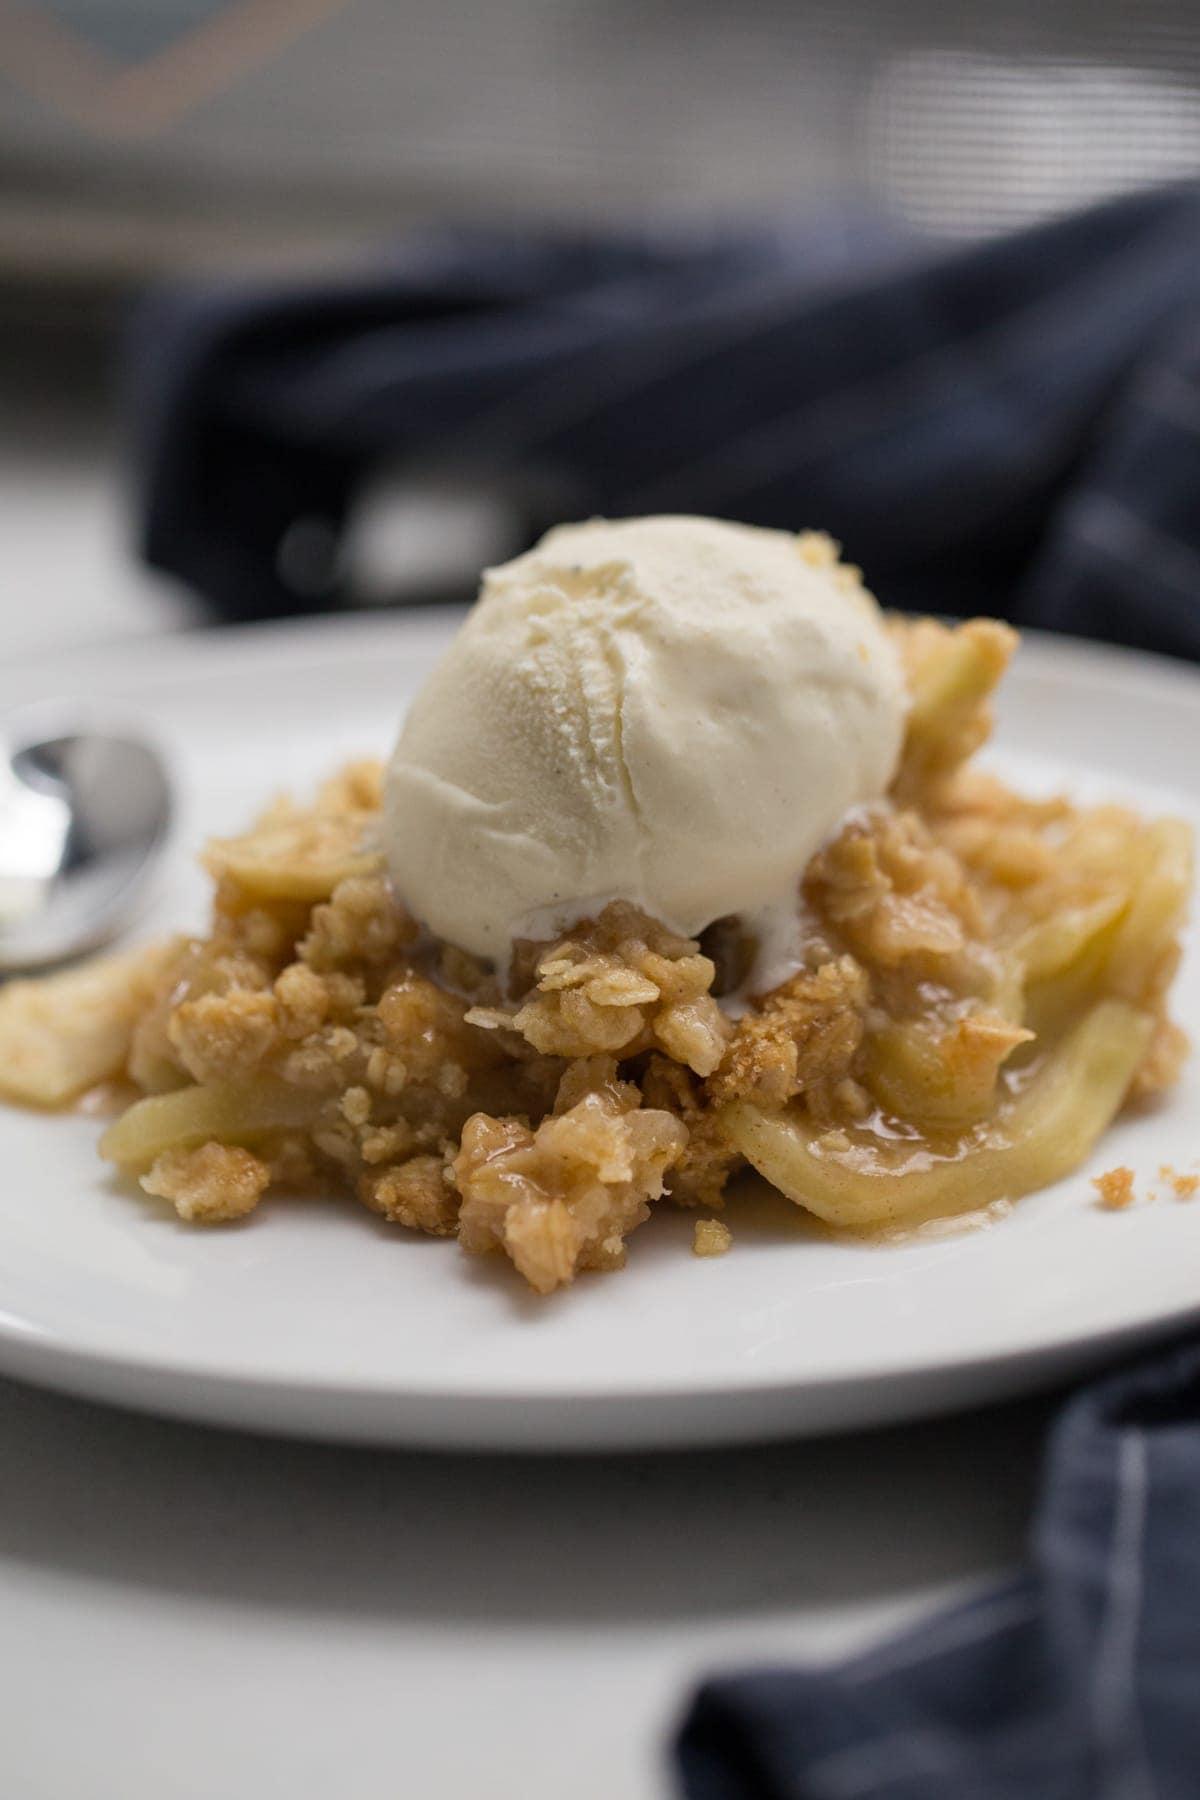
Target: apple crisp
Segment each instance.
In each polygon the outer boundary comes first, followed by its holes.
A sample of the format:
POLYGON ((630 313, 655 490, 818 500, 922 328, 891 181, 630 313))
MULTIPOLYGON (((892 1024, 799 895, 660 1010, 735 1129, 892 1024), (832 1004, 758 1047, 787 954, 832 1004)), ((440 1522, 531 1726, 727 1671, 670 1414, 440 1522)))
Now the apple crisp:
MULTIPOLYGON (((551 942, 518 942, 505 974, 426 935, 395 900, 376 846, 381 769, 366 761, 341 771, 307 808, 278 800, 247 834, 214 841, 204 855, 215 893, 208 931, 38 983, 13 983, 0 996, 0 1084, 23 1102, 57 1105, 116 1077, 141 1094, 106 1132, 102 1153, 191 1223, 243 1219, 270 1190, 339 1190, 398 1227, 457 1240, 469 1254, 502 1253, 540 1294, 624 1262, 627 1238, 660 1202, 720 1209, 730 1176, 749 1161, 791 1198, 844 1229, 874 1229, 977 1208, 1051 1181, 1084 1158, 1129 1093, 1149 1094, 1174 1080, 1186 1045, 1165 1010, 1190 878, 1190 835, 1179 823, 1019 796, 969 763, 990 730, 990 698, 1016 642, 1008 628, 983 620, 957 627, 894 622, 912 699, 904 753, 889 797, 851 815, 808 866, 798 893, 795 971, 769 993, 745 994, 755 947, 741 920, 721 920, 696 943, 620 901, 551 942)), ((707 1218, 695 1226, 696 1253, 717 1256, 729 1245, 728 1228, 707 1218)))

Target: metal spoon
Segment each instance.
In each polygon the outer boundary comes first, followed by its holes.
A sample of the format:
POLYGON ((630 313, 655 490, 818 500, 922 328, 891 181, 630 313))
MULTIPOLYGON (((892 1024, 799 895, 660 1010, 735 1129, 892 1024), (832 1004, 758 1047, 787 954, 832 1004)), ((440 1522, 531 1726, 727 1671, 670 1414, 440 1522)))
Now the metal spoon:
POLYGON ((0 741, 0 972, 11 973, 60 962, 106 942, 128 917, 163 844, 170 821, 171 797, 165 766, 153 747, 135 738, 100 730, 45 729, 51 722, 41 710, 10 719, 0 741))

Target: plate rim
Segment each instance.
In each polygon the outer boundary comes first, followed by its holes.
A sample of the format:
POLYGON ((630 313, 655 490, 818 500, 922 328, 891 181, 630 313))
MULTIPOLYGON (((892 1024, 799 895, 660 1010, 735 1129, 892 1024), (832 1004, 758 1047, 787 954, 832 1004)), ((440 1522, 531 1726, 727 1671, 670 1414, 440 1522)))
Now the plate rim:
MULTIPOLYGON (((70 647, 56 646, 21 653, 0 664, 0 684, 49 671, 56 676, 76 663, 128 665, 132 659, 172 659, 183 653, 192 661, 222 652, 235 641, 240 654, 277 656, 281 645, 293 655, 337 639, 356 639, 364 647, 407 626, 441 629, 466 615, 468 604, 455 602, 431 602, 278 619, 214 622, 91 640, 70 647)), ((1023 661, 1031 649, 1036 659, 1051 664, 1064 660, 1072 664, 1075 678, 1085 669, 1088 679, 1125 686, 1166 683, 1200 702, 1200 666, 1167 653, 1017 624, 1023 661)), ((902 617, 929 616, 887 608, 902 617)), ((186 676, 204 679, 201 669, 187 670, 186 676)))

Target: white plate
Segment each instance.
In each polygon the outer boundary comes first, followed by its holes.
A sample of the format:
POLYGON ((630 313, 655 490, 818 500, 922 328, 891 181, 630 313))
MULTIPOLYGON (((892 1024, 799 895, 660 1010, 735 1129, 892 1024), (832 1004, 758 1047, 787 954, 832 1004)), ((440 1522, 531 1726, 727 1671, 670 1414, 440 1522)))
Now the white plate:
MULTIPOLYGON (((635 1236, 625 1273, 587 1278, 547 1302, 525 1292, 507 1265, 387 1227, 353 1204, 269 1203, 240 1227, 200 1232, 111 1178, 96 1158, 97 1121, 0 1111, 0 1370, 145 1409, 271 1430, 415 1445, 594 1448, 708 1443, 853 1427, 1000 1397, 1063 1377, 1200 1314, 1200 1205, 1165 1196, 1117 1215, 1098 1211, 1087 1175, 1124 1161, 1147 1191, 1160 1164, 1188 1167, 1200 1156, 1200 1073, 1193 1061, 1181 1087, 1158 1111, 1118 1124, 1089 1170, 1021 1203, 1005 1222, 969 1235, 883 1248, 820 1241, 788 1203, 766 1194, 730 1214, 735 1247, 723 1260, 690 1255, 691 1218, 666 1209, 635 1236)), ((401 709, 453 628, 455 615, 424 613, 383 620, 261 629, 144 642, 0 671, 0 705, 70 696, 138 716, 172 753, 182 801, 172 860, 145 931, 202 921, 207 894, 192 854, 206 832, 237 828, 278 785, 306 786, 348 754, 387 750, 401 709)), ((1025 783, 1121 797, 1200 821, 1200 678, 1180 666, 1050 640, 1027 642, 1006 685, 998 759, 1025 783)), ((1179 1016, 1200 1028, 1200 959, 1194 941, 1176 992, 1179 1016)))

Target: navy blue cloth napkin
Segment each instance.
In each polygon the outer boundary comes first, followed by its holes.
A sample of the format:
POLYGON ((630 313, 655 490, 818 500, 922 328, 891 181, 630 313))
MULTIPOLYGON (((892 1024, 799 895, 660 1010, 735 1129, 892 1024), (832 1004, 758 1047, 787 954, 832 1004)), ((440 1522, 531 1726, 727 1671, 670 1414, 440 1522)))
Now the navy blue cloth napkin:
POLYGON ((265 616, 346 602, 333 556, 325 584, 297 592, 279 548, 297 522, 335 543, 360 486, 376 468, 461 470, 498 481, 524 502, 530 533, 559 517, 683 510, 835 533, 887 605, 960 614, 983 610, 1042 625, 1200 657, 1200 193, 1189 187, 1143 195, 983 246, 936 252, 881 228, 592 236, 451 231, 412 238, 383 265, 351 281, 172 293, 150 304, 137 323, 134 391, 147 559, 195 587, 225 616, 265 616))
POLYGON ((1025 1577, 849 1664, 829 1670, 760 1671, 710 1681, 698 1694, 679 1740, 678 1755, 687 1800, 1194 1800, 1200 1792, 1200 1348, 1173 1351, 1083 1390, 1068 1403, 1053 1429, 1035 1524, 1030 1571, 1025 1577))

